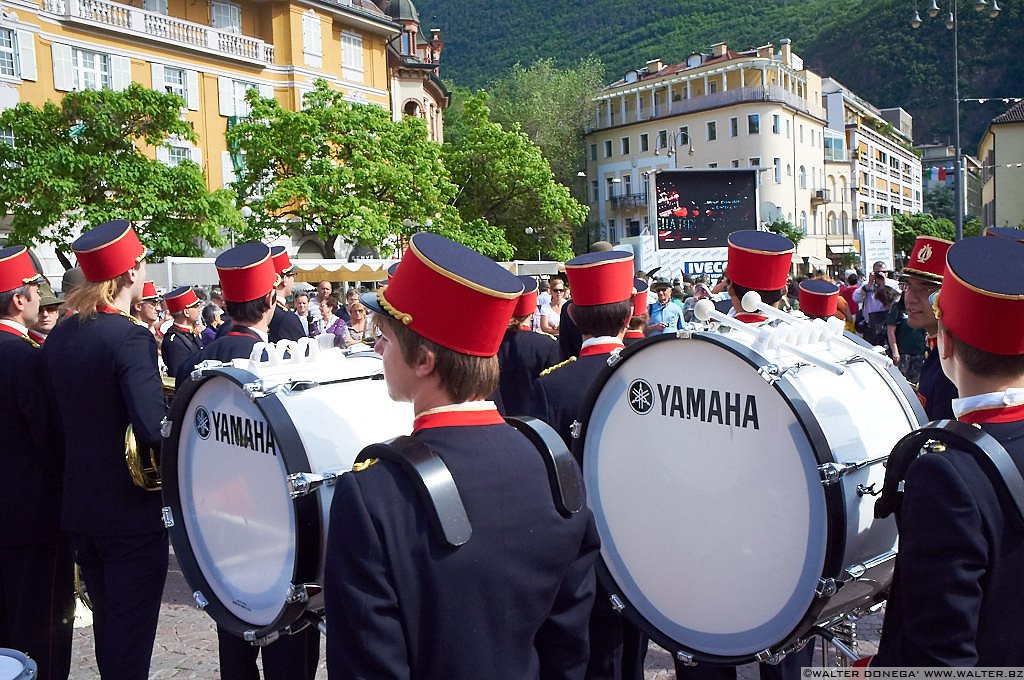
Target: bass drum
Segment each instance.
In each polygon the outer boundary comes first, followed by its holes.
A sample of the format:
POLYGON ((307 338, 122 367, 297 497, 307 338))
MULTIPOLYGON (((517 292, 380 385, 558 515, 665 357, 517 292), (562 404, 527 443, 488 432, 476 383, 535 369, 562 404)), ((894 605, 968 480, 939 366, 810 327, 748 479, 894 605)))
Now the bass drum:
POLYGON ((311 359, 267 361, 236 360, 228 364, 202 365, 179 391, 166 428, 162 458, 165 520, 177 557, 196 600, 222 627, 252 642, 270 642, 283 632, 293 632, 310 622, 306 614, 321 611, 325 546, 334 476, 349 471, 361 448, 412 431, 412 405, 395 403, 388 397, 380 358, 371 353, 346 357, 340 349, 329 349, 311 359))
POLYGON ((588 414, 575 445, 602 543, 599 577, 612 595, 612 604, 660 645, 682 660, 729 665, 765 660, 796 645, 817 624, 829 624, 835 616, 881 601, 890 582, 896 549, 895 522, 873 519, 873 494, 882 488, 885 460, 894 443, 924 420, 920 405, 896 369, 885 370, 847 350, 831 350, 824 342, 802 348, 845 366, 841 376, 774 349, 770 359, 754 350, 746 334, 697 332, 687 337, 659 336, 627 349, 606 368, 590 391, 583 413, 588 414))

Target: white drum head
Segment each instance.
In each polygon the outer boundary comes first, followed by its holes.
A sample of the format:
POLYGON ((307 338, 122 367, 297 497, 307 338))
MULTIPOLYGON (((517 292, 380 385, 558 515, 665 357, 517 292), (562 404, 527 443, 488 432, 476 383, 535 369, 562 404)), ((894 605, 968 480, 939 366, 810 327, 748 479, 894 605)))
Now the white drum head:
POLYGON ((4 648, 0 648, 0 680, 17 680, 34 677, 37 668, 35 662, 24 654, 15 650, 4 648))
POLYGON ((756 367, 740 355, 746 349, 717 335, 690 339, 652 342, 623 360, 601 385, 585 428, 583 462, 588 501, 597 519, 603 562, 629 605, 657 631, 688 649, 714 656, 750 656, 779 643, 795 629, 810 609, 827 551, 826 502, 812 445, 785 396, 758 375, 756 367))
POLYGON ((236 383, 216 374, 199 386, 183 416, 178 451, 178 485, 184 525, 197 563, 218 600, 235 616, 255 626, 267 626, 277 619, 289 594, 295 567, 295 508, 288 495, 285 464, 269 423, 236 383))

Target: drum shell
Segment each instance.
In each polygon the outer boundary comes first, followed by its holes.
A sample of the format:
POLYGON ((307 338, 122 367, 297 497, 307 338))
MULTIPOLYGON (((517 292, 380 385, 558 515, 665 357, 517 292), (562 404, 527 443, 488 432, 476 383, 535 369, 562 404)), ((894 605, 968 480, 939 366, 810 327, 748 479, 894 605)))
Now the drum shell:
POLYGON ((326 360, 271 366, 239 360, 207 371, 182 386, 170 417, 171 428, 163 450, 165 505, 174 524, 168 528, 184 575, 209 614, 224 628, 240 636, 259 639, 305 624, 304 614, 321 610, 325 544, 333 486, 325 485, 311 493, 290 499, 287 477, 299 473, 344 473, 364 446, 411 431, 412 406, 392 402, 387 395, 380 358, 372 354, 342 359, 339 350, 326 360), (259 434, 253 447, 229 445, 243 425, 224 425, 229 414, 247 419, 259 434), (197 421, 205 418, 212 430, 205 441, 197 434, 197 421), (207 449, 203 444, 218 437, 224 441, 207 449), (295 593, 290 587, 305 584, 311 587, 295 593), (268 455, 268 439, 273 434, 273 452, 268 455))
MULTIPOLYGON (((683 651, 699 661, 732 665, 752 661, 760 651, 782 649, 800 639, 815 624, 879 599, 890 578, 896 539, 895 524, 872 519, 872 497, 857 494, 857 484, 881 486, 884 467, 874 464, 840 478, 839 483, 821 486, 818 467, 830 463, 857 461, 871 456, 871 448, 884 457, 898 438, 918 425, 923 415, 916 399, 896 370, 886 371, 862 360, 850 364, 841 378, 809 365, 773 381, 766 372, 772 362, 752 350, 744 335, 695 334, 690 340, 661 335, 629 348, 595 381, 582 412, 587 416, 573 450, 582 461, 589 499, 602 539, 602 556, 598 569, 602 581, 624 606, 624 614, 670 652, 683 651), (785 405, 783 438, 799 444, 799 468, 791 466, 788 474, 802 476, 806 480, 763 481, 768 498, 775 487, 806 489, 811 538, 795 544, 810 556, 803 564, 800 585, 788 607, 785 626, 769 633, 754 626, 734 644, 726 631, 694 631, 686 626, 701 618, 716 619, 713 606, 722 602, 700 597, 716 589, 691 584, 730 576, 730 562, 708 558, 711 573, 694 579, 714 541, 676 524, 706 524, 713 537, 744 533, 717 516, 702 518, 703 507, 686 516, 673 517, 671 497, 694 490, 679 475, 710 475, 699 482, 717 489, 699 497, 715 508, 721 496, 732 494, 753 507, 745 518, 755 523, 773 512, 770 502, 755 508, 763 489, 755 483, 739 490, 726 480, 747 475, 747 466, 757 469, 758 448, 771 444, 742 436, 741 427, 725 428, 724 439, 707 438, 727 450, 731 446, 749 449, 746 455, 726 451, 740 468, 718 468, 715 456, 701 459, 715 473, 686 467, 687 446, 701 447, 705 430, 693 429, 687 415, 667 430, 653 424, 666 404, 659 401, 673 380, 686 386, 686 371, 678 367, 686 365, 712 383, 741 366, 741 385, 732 385, 737 399, 745 391, 785 405), (687 625, 663 616, 662 607, 651 599, 652 573, 679 571, 673 588, 694 590, 672 604, 693 613, 679 616, 687 625), (639 377, 652 384, 654 414, 641 416, 615 406, 639 377), (832 597, 815 597, 813 589, 865 562, 870 565, 862 579, 841 587, 832 597), (845 428, 852 406, 866 417, 892 409, 896 415, 873 427, 868 420, 845 428), (839 394, 854 387, 853 404, 828 399, 829 389, 839 394), (861 407, 865 388, 878 403, 872 407, 861 407), (720 358, 708 346, 718 347, 725 365, 706 367, 720 358), (871 442, 856 450, 861 430, 871 442), (664 468, 651 467, 655 457, 664 456, 664 468), (676 561, 668 552, 693 555, 676 561), (639 515, 625 522, 622 517, 633 512, 639 515)), ((775 567, 763 554, 778 553, 778 535, 744 534, 745 546, 729 548, 750 567, 735 570, 744 577, 737 583, 725 583, 722 591, 752 589, 746 579, 761 579, 775 567)), ((742 619, 745 601, 735 605, 742 619)), ((735 612, 720 612, 724 621, 735 612)))

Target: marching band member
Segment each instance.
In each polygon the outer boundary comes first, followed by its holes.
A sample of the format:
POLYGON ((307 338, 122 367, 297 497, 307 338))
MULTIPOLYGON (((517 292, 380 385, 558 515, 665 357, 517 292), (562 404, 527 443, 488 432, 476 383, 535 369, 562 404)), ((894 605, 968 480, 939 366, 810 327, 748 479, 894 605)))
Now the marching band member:
POLYGON ((78 313, 62 321, 48 337, 43 353, 46 372, 62 423, 66 454, 62 523, 71 536, 81 573, 93 604, 96 661, 103 679, 144 680, 148 675, 168 561, 168 538, 161 519, 161 496, 134 485, 125 462, 126 430, 130 424, 138 441, 158 448, 161 444, 160 425, 165 412, 155 341, 150 331, 127 313, 142 293, 148 253, 127 220, 114 220, 86 232, 72 244, 86 280, 69 295, 66 303, 78 313))
POLYGON ((1024 570, 1024 522, 1014 501, 1014 484, 1002 482, 1016 477, 1016 503, 1024 502, 1020 473, 1024 470, 1024 277, 1024 246, 1007 239, 976 237, 949 246, 941 291, 934 295, 938 354, 943 369, 960 392, 951 405, 959 421, 971 424, 996 440, 1008 454, 1001 474, 985 454, 952 446, 936 447, 912 460, 904 476, 901 506, 896 509, 901 543, 877 655, 854 665, 893 666, 1020 666, 1024 659, 1024 638, 1016 621, 1024 606, 1020 577, 1024 570))
POLYGON ((840 299, 838 287, 830 282, 823 279, 807 279, 799 283, 799 310, 810 319, 821 319, 826 320, 830 317, 835 316, 840 299))
POLYGON ((917 394, 929 420, 953 419, 952 401, 957 398, 956 387, 943 372, 936 346, 938 329, 938 323, 929 300, 930 295, 940 290, 943 283, 947 250, 952 244, 948 241, 929 236, 918 236, 907 264, 899 276, 908 326, 925 330, 928 336, 924 362, 921 368, 917 394))
MULTIPOLYGON (((269 326, 276 309, 274 304, 275 292, 280 279, 274 265, 269 247, 261 243, 245 243, 222 253, 214 262, 219 274, 226 311, 232 320, 232 329, 184 361, 177 372, 177 387, 185 382, 196 365, 206 360, 228 361, 238 358, 248 358, 256 343, 268 341, 269 326)), ((264 680, 313 680, 318 666, 320 634, 316 627, 309 626, 294 635, 283 635, 273 642, 262 647, 253 645, 218 625, 218 646, 222 677, 241 680, 260 680, 257 659, 261 654, 264 680)))
POLYGON ((165 332, 161 346, 162 357, 169 376, 175 376, 183 362, 203 346, 195 329, 203 302, 196 294, 192 287, 178 287, 163 296, 164 302, 173 319, 173 323, 165 332))
POLYGON ((388 286, 360 298, 373 314, 380 335, 373 349, 382 356, 385 381, 392 400, 411 402, 417 414, 411 438, 448 468, 472 530, 470 538, 456 548, 432 528, 432 509, 420 497, 412 477, 397 460, 371 457, 340 478, 335 488, 327 546, 324 589, 327 624, 327 664, 331 678, 467 678, 480 676, 511 678, 582 678, 587 662, 587 618, 593 602, 597 537, 593 517, 587 507, 565 518, 556 508, 545 463, 531 442, 504 421, 487 397, 498 385, 498 366, 495 356, 524 284, 485 256, 430 232, 416 234, 388 286), (465 312, 454 317, 437 309, 438 298, 465 312))
POLYGON ((291 293, 294 282, 295 270, 284 246, 275 246, 271 249, 274 265, 280 279, 276 287, 275 306, 274 314, 270 322, 270 341, 275 342, 284 339, 296 341, 306 336, 302 325, 297 316, 289 311, 286 304, 287 298, 291 293))
POLYGON ((645 339, 644 329, 649 321, 647 297, 648 298, 649 285, 645 279, 635 278, 634 283, 633 311, 623 340, 625 347, 645 339))
MULTIPOLYGON (((570 313, 583 338, 579 357, 573 357, 544 371, 534 387, 532 415, 546 422, 556 430, 571 449, 571 423, 582 418, 581 409, 589 388, 606 365, 610 352, 622 349, 627 324, 634 313, 634 280, 633 257, 628 252, 610 250, 585 254, 569 260, 564 266, 575 297, 570 313)), ((643 677, 643 662, 647 648, 647 638, 612 609, 603 587, 598 583, 596 600, 590 618, 591 655, 586 678, 623 680, 643 677)))
POLYGON ((38 344, 29 335, 41 302, 39 288, 42 277, 35 272, 28 251, 23 245, 0 249, 0 427, 5 439, 0 454, 0 521, 5 529, 0 536, 0 646, 25 652, 37 662, 39 679, 65 679, 69 676, 74 613, 73 561, 70 546, 60 526, 60 502, 63 456, 50 397, 42 373, 42 355, 38 344))
POLYGON ((532 276, 518 276, 524 285, 524 291, 517 301, 513 315, 497 353, 500 370, 499 387, 502 402, 507 413, 513 415, 527 415, 531 409, 531 397, 534 383, 545 368, 558 362, 560 358, 558 343, 546 334, 532 332, 530 321, 537 306, 538 284, 532 276))

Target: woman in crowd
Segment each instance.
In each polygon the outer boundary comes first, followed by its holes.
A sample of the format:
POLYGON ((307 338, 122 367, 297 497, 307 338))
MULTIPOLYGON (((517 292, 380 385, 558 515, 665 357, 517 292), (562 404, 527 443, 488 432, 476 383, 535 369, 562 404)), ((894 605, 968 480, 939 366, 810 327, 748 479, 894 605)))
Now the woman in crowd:
POLYGON ((321 326, 323 334, 330 334, 334 336, 334 345, 338 347, 345 347, 343 340, 347 326, 346 321, 336 314, 340 305, 340 301, 337 296, 332 294, 325 297, 320 303, 320 308, 322 319, 321 326))
POLYGON ((551 297, 550 303, 542 308, 540 314, 540 330, 543 332, 553 336, 557 336, 559 332, 560 320, 561 311, 564 303, 566 290, 565 283, 560 279, 556 278, 551 281, 549 290, 551 297))
POLYGON ((350 347, 356 344, 363 343, 369 345, 373 345, 373 337, 370 331, 370 326, 367 320, 367 309, 359 300, 348 305, 348 311, 351 319, 345 328, 341 339, 345 347, 350 347))

